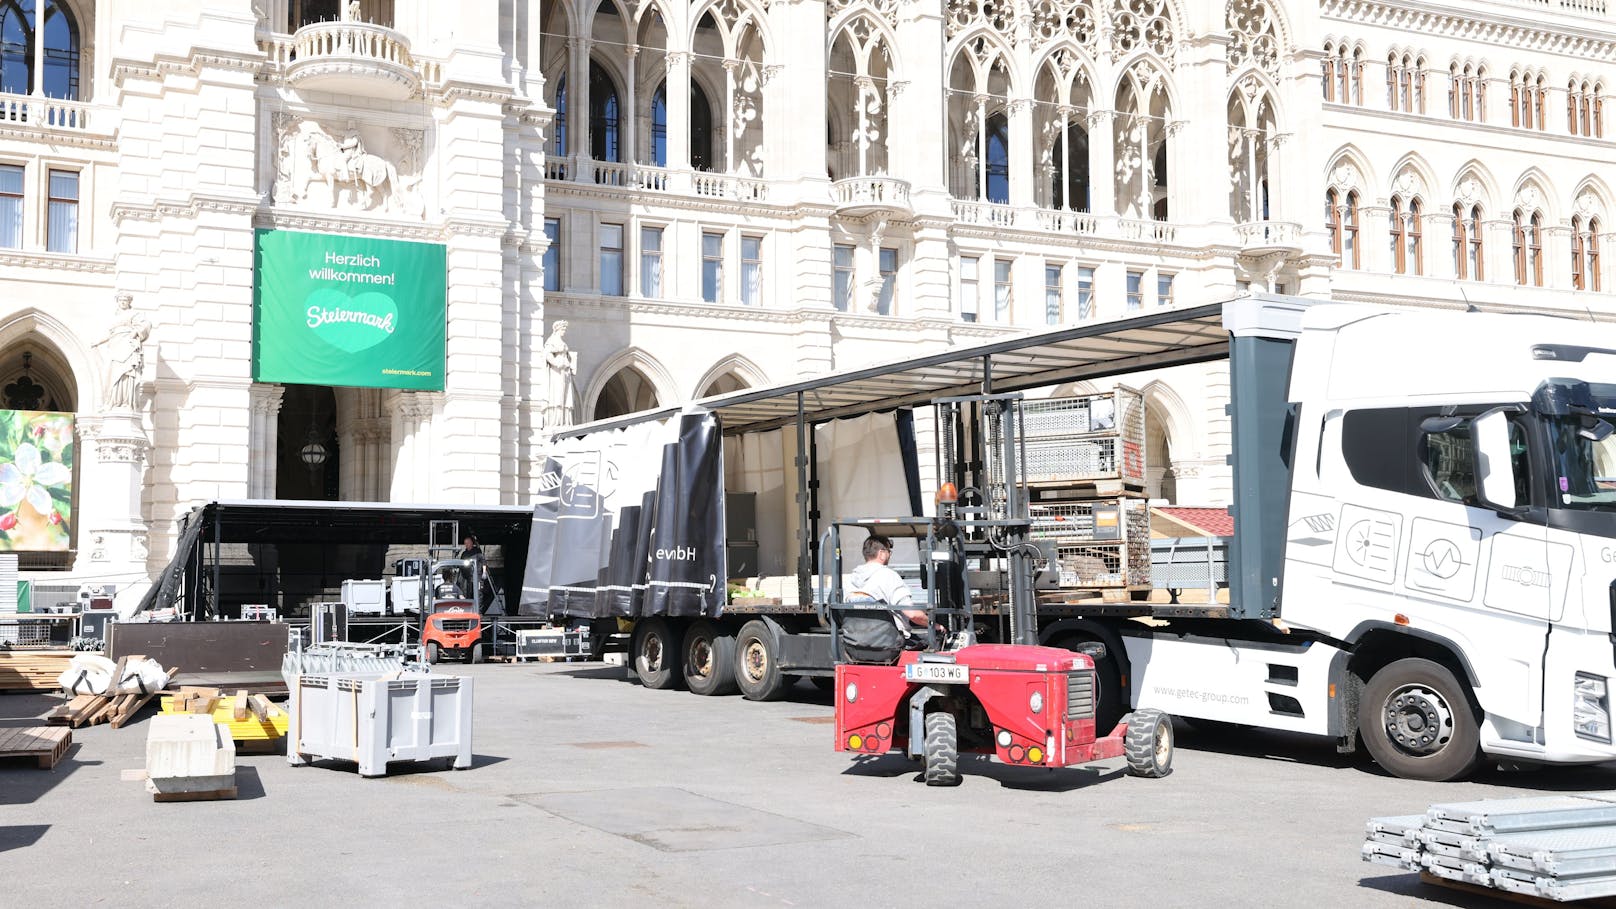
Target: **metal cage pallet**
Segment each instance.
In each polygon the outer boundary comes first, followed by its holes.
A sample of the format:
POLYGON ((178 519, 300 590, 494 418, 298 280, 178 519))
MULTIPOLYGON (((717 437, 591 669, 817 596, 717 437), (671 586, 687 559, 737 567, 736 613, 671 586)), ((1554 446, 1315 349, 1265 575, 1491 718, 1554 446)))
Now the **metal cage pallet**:
MULTIPOLYGON (((1145 422, 1143 394, 1125 386, 1118 386, 1111 391, 1100 394, 1022 402, 1020 409, 1020 433, 1025 453, 1022 475, 1027 483, 1067 483, 1087 481, 1111 481, 1123 487, 1142 489, 1145 481, 1145 422)), ((990 431, 991 441, 997 446, 996 428, 990 431)))

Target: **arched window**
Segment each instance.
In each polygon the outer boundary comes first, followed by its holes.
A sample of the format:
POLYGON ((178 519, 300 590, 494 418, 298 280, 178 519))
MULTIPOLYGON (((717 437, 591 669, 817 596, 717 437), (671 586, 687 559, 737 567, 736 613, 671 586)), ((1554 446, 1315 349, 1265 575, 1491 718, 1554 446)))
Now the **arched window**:
MULTIPOLYGON (((689 136, 690 165, 697 170, 710 170, 712 157, 712 120, 711 109, 704 92, 693 82, 691 90, 689 114, 690 125, 689 136)), ((667 147, 668 113, 666 95, 666 80, 658 85, 651 104, 651 162, 656 166, 668 166, 667 147)))
POLYGON ((1333 188, 1327 191, 1327 218, 1332 241, 1332 248, 1338 257, 1340 266, 1348 268, 1359 268, 1358 234, 1359 228, 1358 193, 1354 190, 1346 192, 1344 196, 1333 188))
POLYGON ((1456 277, 1462 280, 1484 280, 1483 240, 1482 229, 1482 210, 1480 205, 1467 206, 1457 202, 1453 207, 1454 232, 1453 243, 1454 264, 1456 277))
POLYGON ((1421 244, 1421 204, 1418 198, 1409 199, 1406 204, 1401 196, 1393 196, 1390 216, 1391 248, 1395 272, 1399 274, 1423 274, 1421 244))
POLYGON ((1585 247, 1583 233, 1583 224, 1580 216, 1573 216, 1571 223, 1571 232, 1572 252, 1571 263, 1572 285, 1574 289, 1581 290, 1586 289, 1584 270, 1585 247))
POLYGON ((1597 292, 1602 289, 1599 255, 1600 233, 1600 223, 1597 217, 1589 219, 1587 241, 1586 245, 1587 253, 1587 265, 1586 272, 1589 289, 1597 292))
POLYGON ((55 0, 0 0, 0 92, 15 94, 41 94, 52 98, 79 100, 81 51, 79 27, 68 8, 55 0), (36 12, 43 8, 43 66, 36 58, 36 12))
POLYGON ((986 123, 986 147, 984 155, 986 166, 986 201, 1003 204, 1009 202, 1009 142, 1007 117, 1002 113, 997 113, 988 117, 986 123))
POLYGON ((553 105, 555 111, 552 130, 553 134, 553 153, 559 156, 564 156, 569 153, 567 143, 567 94, 566 77, 564 73, 557 79, 553 105))
POLYGON ((590 62, 589 98, 590 157, 596 161, 617 162, 621 160, 619 128, 619 104, 616 86, 606 70, 596 62, 590 62))
POLYGON ((1075 123, 1068 126, 1062 135, 1057 136, 1053 154, 1053 207, 1077 211, 1089 211, 1090 190, 1088 134, 1083 127, 1075 123))
POLYGON ((1528 213, 1522 209, 1516 209, 1513 214, 1513 244, 1516 284, 1543 287, 1544 277, 1542 265, 1542 233, 1543 215, 1539 212, 1528 213))

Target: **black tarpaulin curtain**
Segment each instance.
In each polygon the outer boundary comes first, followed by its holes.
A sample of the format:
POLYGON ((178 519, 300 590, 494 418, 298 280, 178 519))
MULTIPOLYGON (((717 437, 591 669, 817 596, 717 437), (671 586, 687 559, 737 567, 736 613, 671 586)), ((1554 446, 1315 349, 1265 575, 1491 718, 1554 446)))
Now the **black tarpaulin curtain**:
POLYGON ((719 420, 706 410, 692 409, 666 421, 646 423, 556 443, 541 472, 520 606, 521 614, 577 618, 638 617, 647 615, 712 616, 722 612, 725 589, 722 446, 719 420))

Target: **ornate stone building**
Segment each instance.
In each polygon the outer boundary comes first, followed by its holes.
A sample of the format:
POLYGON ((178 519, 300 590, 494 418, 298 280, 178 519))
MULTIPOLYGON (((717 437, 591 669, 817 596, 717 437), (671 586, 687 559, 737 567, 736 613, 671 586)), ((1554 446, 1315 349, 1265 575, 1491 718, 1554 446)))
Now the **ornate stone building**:
MULTIPOLYGON (((1135 0, 474 0, 257 0, 251 3, 0 0, 0 384, 7 408, 75 412, 79 451, 69 552, 23 554, 24 567, 59 578, 138 580, 169 556, 176 517, 206 499, 272 498, 525 503, 547 421, 584 420, 1034 328, 1224 298, 1247 288, 1411 305, 1505 306, 1605 317, 1612 310, 1605 256, 1612 197, 1600 174, 1616 161, 1604 101, 1616 58, 1616 26, 1601 0, 1485 0, 1427 3, 1135 0), (447 299, 440 391, 254 382, 255 235, 276 229, 442 245, 447 299), (132 373, 125 339, 140 335, 115 295, 145 324, 132 373)), ((1149 396, 1153 491, 1190 505, 1227 502, 1225 376, 1217 365, 1134 377, 1149 396)))

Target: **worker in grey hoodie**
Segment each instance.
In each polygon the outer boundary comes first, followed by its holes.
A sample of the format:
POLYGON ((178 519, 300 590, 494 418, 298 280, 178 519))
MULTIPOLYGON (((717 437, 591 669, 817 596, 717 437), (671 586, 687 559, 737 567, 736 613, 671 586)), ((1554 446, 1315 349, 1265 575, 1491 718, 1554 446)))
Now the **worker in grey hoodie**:
POLYGON ((892 663, 908 642, 923 634, 927 626, 927 613, 914 607, 912 593, 899 574, 888 566, 892 551, 891 540, 872 533, 863 543, 862 553, 866 561, 851 572, 846 597, 849 603, 866 602, 880 605, 883 609, 849 611, 842 622, 843 646, 847 656, 855 662, 892 663))

